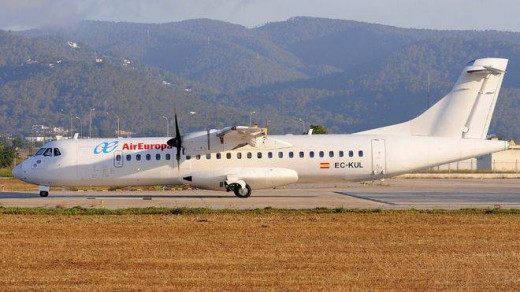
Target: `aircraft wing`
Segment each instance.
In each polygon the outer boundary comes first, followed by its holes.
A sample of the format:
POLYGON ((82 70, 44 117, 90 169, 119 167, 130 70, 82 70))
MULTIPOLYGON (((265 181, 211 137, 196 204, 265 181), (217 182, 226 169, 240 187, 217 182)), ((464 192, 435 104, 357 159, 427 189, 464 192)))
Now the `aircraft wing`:
POLYGON ((183 153, 186 155, 200 155, 233 150, 247 146, 260 150, 276 149, 289 147, 293 146, 289 143, 272 138, 267 136, 267 129, 265 128, 241 126, 234 126, 216 130, 210 130, 192 133, 183 137, 183 153))

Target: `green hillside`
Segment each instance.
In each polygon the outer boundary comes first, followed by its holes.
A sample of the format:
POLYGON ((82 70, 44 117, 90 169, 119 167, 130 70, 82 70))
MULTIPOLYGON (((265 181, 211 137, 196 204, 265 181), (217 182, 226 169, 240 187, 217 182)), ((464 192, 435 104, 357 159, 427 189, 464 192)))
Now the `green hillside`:
MULTIPOLYGON (((353 132, 410 119, 427 109, 427 75, 431 81, 431 104, 447 93, 468 61, 484 57, 505 57, 511 60, 490 131, 504 137, 520 138, 520 124, 518 120, 520 97, 520 33, 492 31, 447 31, 406 29, 367 23, 319 18, 298 17, 252 29, 220 21, 200 19, 160 24, 145 24, 87 21, 73 27, 57 29, 42 29, 16 33, 0 32, 0 107, 12 113, 0 116, 0 128, 18 132, 34 123, 41 123, 41 118, 52 119, 53 113, 74 111, 85 116, 91 106, 130 116, 124 126, 143 135, 160 134, 161 115, 170 114, 175 106, 185 115, 186 129, 203 129, 210 125, 221 126, 249 122, 248 112, 256 111, 255 119, 269 123, 274 133, 301 133, 303 126, 299 119, 309 124, 324 124, 333 132, 353 132), (81 49, 71 49, 66 41, 78 42, 81 49), (101 56, 106 60, 102 65, 93 63, 94 58, 101 56), (132 60, 130 66, 121 65, 124 59, 132 60), (186 115, 191 110, 201 112, 194 116, 186 115), (64 61, 59 65, 48 66, 59 59, 64 61)), ((111 131, 109 118, 103 119, 100 114, 95 123, 96 131, 105 136, 111 131)))

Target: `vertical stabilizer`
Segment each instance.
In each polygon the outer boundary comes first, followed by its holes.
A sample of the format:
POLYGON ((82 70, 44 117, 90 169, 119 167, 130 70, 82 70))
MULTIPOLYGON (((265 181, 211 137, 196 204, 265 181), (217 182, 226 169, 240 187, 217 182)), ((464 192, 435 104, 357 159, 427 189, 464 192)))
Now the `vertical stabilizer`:
POLYGON ((359 134, 382 134, 451 137, 482 139, 486 138, 492 116, 507 66, 508 60, 497 58, 485 58, 472 61, 467 64, 451 92, 422 114, 414 119, 404 123, 362 132, 359 134))

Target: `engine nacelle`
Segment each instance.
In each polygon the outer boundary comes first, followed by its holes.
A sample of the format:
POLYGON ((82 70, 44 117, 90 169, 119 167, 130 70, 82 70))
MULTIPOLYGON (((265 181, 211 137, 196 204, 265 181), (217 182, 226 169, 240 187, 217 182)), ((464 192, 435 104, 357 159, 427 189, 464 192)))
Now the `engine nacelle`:
POLYGON ((226 185, 233 184, 238 184, 242 185, 244 182, 253 189, 267 189, 294 183, 298 182, 298 176, 297 172, 291 169, 262 167, 256 167, 254 168, 228 168, 215 171, 207 171, 190 173, 183 177, 183 181, 197 188, 222 191, 226 190, 226 185))

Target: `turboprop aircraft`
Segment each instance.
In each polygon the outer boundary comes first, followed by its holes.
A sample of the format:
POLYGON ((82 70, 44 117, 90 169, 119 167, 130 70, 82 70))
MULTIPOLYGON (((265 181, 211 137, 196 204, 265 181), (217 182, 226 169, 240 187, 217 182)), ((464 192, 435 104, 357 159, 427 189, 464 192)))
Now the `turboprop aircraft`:
POLYGON ((486 140, 487 133, 508 62, 507 59, 485 58, 469 62, 451 91, 425 112, 410 121, 390 126, 347 135, 268 135, 265 128, 239 126, 204 131, 181 135, 176 115, 175 120, 176 136, 172 138, 130 138, 76 139, 53 141, 45 144, 37 153, 14 168, 13 173, 15 177, 38 186, 42 197, 47 197, 51 186, 119 186, 189 184, 198 188, 234 192, 237 197, 249 197, 253 189, 272 188, 298 182, 321 182, 375 180, 508 149, 509 145, 506 141, 486 140))

